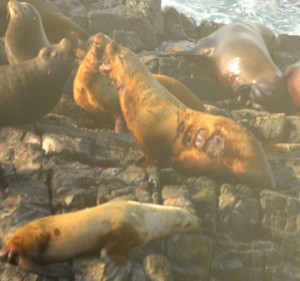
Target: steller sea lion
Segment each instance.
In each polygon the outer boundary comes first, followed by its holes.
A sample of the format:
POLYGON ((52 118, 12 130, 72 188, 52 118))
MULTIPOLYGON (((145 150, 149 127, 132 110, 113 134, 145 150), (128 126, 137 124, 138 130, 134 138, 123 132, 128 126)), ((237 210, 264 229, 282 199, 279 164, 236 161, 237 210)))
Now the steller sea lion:
POLYGON ((141 246, 152 240, 166 237, 174 232, 181 233, 197 230, 200 226, 201 220, 187 211, 178 207, 164 206, 127 201, 115 201, 79 211, 45 217, 32 222, 17 230, 0 252, 0 261, 6 262, 17 265, 26 271, 53 277, 73 277, 74 269, 64 264, 56 264, 85 254, 101 252, 101 256, 105 263, 104 273, 108 281, 123 280, 130 271, 130 264, 128 260, 128 252, 132 247, 141 246))
POLYGON ((287 84, 289 94, 294 104, 297 108, 300 108, 300 61, 299 61, 288 67, 284 73, 287 84))
POLYGON ((202 56, 210 58, 218 80, 223 87, 231 89, 236 94, 240 100, 246 100, 246 104, 255 108, 267 110, 271 112, 290 112, 292 103, 288 99, 286 86, 282 73, 272 60, 268 51, 266 43, 272 44, 272 32, 258 24, 252 23, 230 23, 220 28, 208 36, 199 40, 195 46, 191 49, 172 53, 161 54, 158 56, 167 56, 171 55, 180 56, 202 56))
POLYGON ((38 11, 31 4, 14 0, 10 0, 8 3, 8 9, 10 17, 8 26, 6 31, 5 40, 5 47, 8 58, 10 64, 17 64, 22 62, 33 58, 37 56, 40 50, 44 47, 51 46, 44 31, 42 21, 38 11))
MULTIPOLYGON (((112 41, 108 36, 98 33, 91 38, 90 43, 91 45, 84 59, 81 63, 74 81, 74 99, 78 106, 79 106, 91 114, 100 125, 112 124, 114 116, 115 131, 119 133, 126 132, 127 130, 120 108, 118 96, 110 80, 105 76, 100 74, 98 70, 99 66, 104 62, 106 58, 105 49, 106 45, 112 41)), ((173 95, 189 107, 196 110, 204 111, 205 108, 197 96, 183 84, 173 78, 163 75, 153 74, 160 84, 167 88, 173 95)))
MULTIPOLYGON (((42 19, 44 29, 48 39, 51 43, 55 43, 59 42, 62 38, 68 38, 71 43, 71 50, 74 56, 82 60, 86 52, 85 43, 89 36, 87 32, 71 19, 63 14, 61 12, 48 2, 41 0, 24 0, 21 2, 27 2, 34 6, 38 11, 42 19)), ((0 0, 0 36, 4 36, 8 25, 7 9, 7 5, 10 0, 0 0)))
POLYGON ((71 66, 69 61, 70 43, 68 39, 63 39, 60 43, 52 46, 41 49, 37 57, 19 64, 13 65, 5 65, 0 67, 0 125, 16 125, 35 121, 50 111, 58 102, 61 96, 63 87, 70 71, 71 66))
POLYGON ((260 144, 256 139, 247 129, 228 118, 221 116, 215 116, 190 109, 175 98, 163 87, 156 81, 136 55, 128 49, 120 46, 114 42, 107 45, 106 50, 110 63, 101 65, 99 69, 102 73, 106 73, 113 82, 119 97, 122 112, 129 130, 146 155, 146 165, 157 165, 159 168, 172 165, 176 170, 189 176, 209 175, 215 178, 221 176, 235 176, 240 182, 253 187, 274 188, 274 179, 263 150, 260 144))

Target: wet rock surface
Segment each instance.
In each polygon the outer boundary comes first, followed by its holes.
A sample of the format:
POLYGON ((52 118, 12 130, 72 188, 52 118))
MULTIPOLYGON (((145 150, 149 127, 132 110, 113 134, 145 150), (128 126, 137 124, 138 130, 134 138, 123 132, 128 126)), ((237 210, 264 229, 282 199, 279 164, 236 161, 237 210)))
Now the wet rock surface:
MULTIPOLYGON (((300 280, 300 114, 271 113, 242 108, 238 105, 229 92, 221 88, 214 77, 209 61, 202 59, 198 61, 181 58, 160 58, 143 54, 142 59, 151 71, 174 77, 187 85, 205 102, 207 111, 213 114, 230 117, 246 127, 262 142, 277 183, 277 191, 264 190, 259 192, 238 184, 205 177, 187 178, 177 173, 171 168, 162 169, 159 174, 159 187, 154 189, 148 180, 148 174, 144 166, 144 155, 129 134, 117 135, 113 131, 96 128, 92 119, 75 106, 72 98, 64 96, 53 112, 37 122, 22 126, 0 128, 0 248, 17 228, 35 219, 48 215, 81 209, 112 200, 132 200, 184 207, 202 219, 202 227, 199 232, 181 235, 175 234, 165 239, 154 241, 131 253, 132 269, 130 280, 218 281, 233 280, 254 281, 300 280)), ((94 0, 68 1, 48 0, 92 34, 98 32, 106 33, 137 52, 159 48, 164 50, 190 47, 194 42, 219 28, 219 24, 205 21, 199 26, 191 19, 171 8, 161 10, 159 0, 98 1, 94 0), (159 44, 167 40, 176 40, 176 42, 159 44)), ((300 36, 278 35, 278 44, 272 52, 272 57, 281 70, 300 59, 299 46, 300 36)), ((77 258, 69 262, 82 271, 82 275, 76 275, 75 280, 85 281, 100 280, 103 273, 103 264, 98 255, 77 258)), ((0 280, 23 280, 25 272, 16 267, 0 263, 0 280)), ((26 274, 25 281, 58 280, 38 276, 34 274, 26 274)))

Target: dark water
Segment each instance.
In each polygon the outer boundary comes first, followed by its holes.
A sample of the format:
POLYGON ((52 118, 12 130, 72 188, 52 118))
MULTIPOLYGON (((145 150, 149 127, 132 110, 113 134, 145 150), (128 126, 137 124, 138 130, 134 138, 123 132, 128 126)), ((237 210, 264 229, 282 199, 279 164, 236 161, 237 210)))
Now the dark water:
POLYGON ((266 25, 273 30, 275 34, 285 33, 289 34, 300 35, 300 0, 162 0, 162 7, 169 6, 173 6, 179 11, 184 13, 189 16, 193 17, 199 25, 202 19, 211 20, 216 22, 229 23, 235 21, 258 21, 266 25))

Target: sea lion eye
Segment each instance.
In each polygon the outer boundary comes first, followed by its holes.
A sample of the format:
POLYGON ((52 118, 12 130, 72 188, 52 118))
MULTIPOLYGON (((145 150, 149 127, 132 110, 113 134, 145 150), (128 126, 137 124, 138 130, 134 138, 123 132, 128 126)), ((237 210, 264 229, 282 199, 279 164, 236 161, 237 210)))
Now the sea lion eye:
POLYGON ((57 51, 52 51, 51 53, 51 57, 56 58, 57 56, 57 51))
POLYGON ((123 60, 125 56, 124 53, 120 53, 119 55, 119 59, 122 60, 123 60))
POLYGON ((51 57, 55 57, 56 55, 56 51, 54 51, 48 48, 45 48, 44 50, 43 48, 41 54, 44 59, 47 59, 51 57))
POLYGON ((50 51, 51 50, 45 48, 41 50, 41 53, 40 53, 43 58, 45 58, 49 57, 50 51))

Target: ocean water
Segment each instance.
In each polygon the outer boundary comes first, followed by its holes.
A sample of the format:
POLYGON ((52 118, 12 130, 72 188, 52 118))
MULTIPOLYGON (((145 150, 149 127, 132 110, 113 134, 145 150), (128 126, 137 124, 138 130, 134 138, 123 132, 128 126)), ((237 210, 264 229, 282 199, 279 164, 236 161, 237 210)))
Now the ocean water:
POLYGON ((166 6, 174 6, 178 11, 194 18, 199 25, 202 19, 223 23, 228 23, 238 21, 257 21, 263 23, 273 30, 275 34, 285 33, 295 35, 300 35, 300 0, 162 0, 162 8, 166 6))

